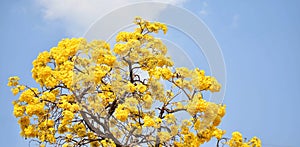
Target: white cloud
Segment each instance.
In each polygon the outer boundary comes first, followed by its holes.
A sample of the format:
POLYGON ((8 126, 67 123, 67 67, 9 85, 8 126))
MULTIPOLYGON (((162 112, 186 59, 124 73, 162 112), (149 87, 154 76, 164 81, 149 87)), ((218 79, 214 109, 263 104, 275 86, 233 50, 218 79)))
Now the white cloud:
MULTIPOLYGON (((44 19, 48 21, 61 21, 65 25, 67 32, 73 35, 77 35, 81 34, 98 18, 102 16, 119 7, 126 6, 126 5, 138 2, 143 2, 148 0, 109 0, 111 1, 105 0, 36 0, 36 2, 41 9, 44 19)), ((181 5, 187 0, 153 0, 151 1, 168 3, 177 5, 181 5)))

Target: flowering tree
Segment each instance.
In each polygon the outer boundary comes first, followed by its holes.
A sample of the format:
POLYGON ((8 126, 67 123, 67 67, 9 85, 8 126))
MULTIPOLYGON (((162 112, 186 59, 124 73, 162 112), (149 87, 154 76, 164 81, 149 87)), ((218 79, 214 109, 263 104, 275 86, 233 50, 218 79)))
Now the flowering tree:
POLYGON ((63 39, 49 51, 41 52, 33 62, 32 77, 41 86, 37 88, 19 84, 19 77, 10 77, 7 85, 12 87, 13 95, 20 93, 19 99, 13 102, 14 108, 14 114, 18 119, 21 130, 20 136, 30 138, 41 146, 90 146, 95 147, 102 146, 106 147, 157 146, 188 146, 197 147, 209 141, 214 137, 218 140, 216 145, 225 144, 234 147, 244 146, 260 147, 260 140, 254 136, 250 141, 245 141, 239 132, 234 132, 231 139, 222 137, 226 132, 218 128, 222 118, 225 114, 225 105, 217 104, 204 100, 202 91, 218 92, 221 86, 214 77, 205 75, 204 71, 197 68, 191 70, 184 67, 175 68, 170 57, 166 56, 167 49, 161 40, 150 35, 160 31, 167 32, 167 26, 158 22, 150 22, 137 17, 134 22, 138 27, 132 32, 120 32, 116 38, 116 43, 111 50, 108 42, 96 40, 88 43, 84 38, 63 39), (185 119, 178 119, 184 114, 185 119))

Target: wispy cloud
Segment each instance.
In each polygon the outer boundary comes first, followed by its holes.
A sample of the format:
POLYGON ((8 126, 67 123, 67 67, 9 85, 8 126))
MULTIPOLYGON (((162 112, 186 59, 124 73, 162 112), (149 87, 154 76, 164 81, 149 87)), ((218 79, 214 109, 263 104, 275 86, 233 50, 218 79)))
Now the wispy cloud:
POLYGON ((209 4, 205 1, 203 2, 202 3, 201 9, 199 13, 201 16, 206 16, 208 13, 208 9, 207 11, 208 5, 209 4))
MULTIPOLYGON (((72 34, 80 32, 81 34, 86 29, 98 18, 110 12, 110 11, 119 7, 138 2, 148 1, 150 0, 113 0, 109 1, 105 0, 62 0, 36 0, 37 5, 41 8, 43 16, 46 21, 60 21, 64 24, 66 28, 68 33, 72 34)), ((153 0, 151 1, 168 3, 177 5, 181 5, 187 0, 153 0)))
POLYGON ((239 24, 238 24, 240 17, 240 15, 239 14, 235 14, 234 16, 233 14, 231 25, 231 27, 235 28, 238 27, 239 24))

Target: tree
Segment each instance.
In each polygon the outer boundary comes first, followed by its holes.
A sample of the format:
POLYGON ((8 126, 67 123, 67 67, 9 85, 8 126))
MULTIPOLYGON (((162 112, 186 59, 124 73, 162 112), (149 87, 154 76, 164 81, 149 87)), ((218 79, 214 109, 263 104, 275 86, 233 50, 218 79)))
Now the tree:
POLYGON ((218 92, 221 86, 215 78, 205 75, 204 71, 197 68, 192 70, 184 67, 175 68, 170 57, 166 56, 167 49, 161 40, 150 35, 162 31, 166 34, 167 26, 158 22, 150 22, 138 17, 133 21, 138 27, 132 32, 120 32, 116 38, 116 43, 111 50, 108 42, 96 40, 88 42, 83 38, 64 39, 49 51, 41 52, 33 62, 32 77, 41 87, 30 87, 19 83, 19 77, 15 76, 9 78, 8 86, 12 86, 12 92, 15 96, 20 92, 19 99, 14 101, 14 114, 18 119, 21 130, 20 135, 25 138, 30 138, 41 146, 51 146, 55 145, 64 147, 75 146, 90 146, 94 147, 101 146, 121 147, 142 146, 199 146, 209 141, 213 138, 217 138, 217 145, 226 144, 233 147, 244 146, 260 147, 260 140, 255 136, 249 141, 245 141, 239 132, 234 132, 231 139, 223 137, 225 131, 217 128, 225 114, 225 105, 206 101, 202 94, 203 91, 218 92), (180 120, 178 115, 185 115, 187 119, 180 120))

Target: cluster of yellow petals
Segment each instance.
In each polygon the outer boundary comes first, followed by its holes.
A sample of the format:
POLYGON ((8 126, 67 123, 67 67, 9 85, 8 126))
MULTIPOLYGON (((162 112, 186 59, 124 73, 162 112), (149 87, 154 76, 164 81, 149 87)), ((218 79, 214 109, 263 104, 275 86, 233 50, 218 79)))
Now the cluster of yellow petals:
POLYGON ((247 142, 246 142, 242 136, 243 135, 239 132, 233 132, 232 134, 232 138, 230 138, 230 140, 226 143, 231 147, 261 147, 261 143, 260 139, 259 139, 256 137, 254 137, 247 142))
POLYGON ((11 90, 11 92, 14 94, 12 95, 16 95, 21 91, 23 91, 26 87, 23 85, 19 85, 19 83, 18 83, 20 79, 18 76, 12 76, 14 77, 10 77, 8 80, 8 82, 7 86, 13 87, 11 90))
MULTIPOLYGON (((78 113, 80 109, 80 105, 75 100, 74 95, 70 94, 73 80, 74 58, 84 39, 81 38, 77 39, 64 39, 55 47, 48 52, 46 51, 39 54, 37 58, 33 61, 32 76, 37 83, 41 85, 41 91, 37 88, 29 87, 19 84, 20 77, 13 76, 15 77, 10 77, 7 85, 11 87, 14 95, 20 93, 19 99, 13 102, 14 108, 14 112, 15 117, 19 118, 18 122, 21 129, 20 135, 26 138, 38 138, 42 146, 46 145, 44 143, 56 144, 59 138, 61 138, 57 133, 63 134, 60 136, 65 136, 64 133, 69 132, 69 140, 71 140, 70 136, 72 133, 75 137, 79 137, 86 133, 85 130, 81 131, 75 128, 76 126, 73 122, 75 118, 79 118, 78 113)), ((86 128, 82 123, 81 127, 86 128)))
POLYGON ((58 47, 54 47, 48 52, 46 51, 39 54, 36 60, 33 61, 32 77, 33 77, 36 82, 43 86, 50 88, 54 87, 59 84, 63 84, 67 86, 69 88, 71 88, 73 75, 74 62, 72 61, 79 48, 80 44, 85 40, 81 38, 77 39, 73 38, 74 39, 65 39, 61 40, 57 46, 58 47), (50 67, 49 63, 53 63, 50 67))
MULTIPOLYGON (((120 32, 116 37, 116 44, 111 48, 107 42, 96 40, 89 42, 82 38, 64 39, 59 42, 57 46, 39 54, 33 62, 32 75, 33 79, 40 85, 40 89, 19 84, 20 77, 10 77, 7 85, 11 87, 14 95, 21 93, 18 100, 14 101, 14 114, 19 120, 21 131, 21 136, 28 138, 37 138, 42 147, 49 143, 64 147, 89 145, 93 147, 113 147, 122 145, 127 146, 188 146, 197 147, 214 138, 221 140, 226 132, 218 128, 222 118, 225 114, 225 105, 209 102, 202 97, 202 91, 218 92, 222 86, 214 77, 206 75, 204 71, 199 69, 190 69, 183 67, 175 68, 171 57, 167 56, 167 48, 161 40, 152 36, 151 33, 167 32, 167 25, 157 22, 151 22, 138 17, 133 21, 138 27, 132 32, 120 32), (183 114, 190 119, 179 120, 179 116, 183 114), (162 81, 169 83, 169 85, 163 85, 162 81), (178 96, 184 97, 178 101, 178 96)), ((226 143, 230 146, 235 147, 245 145, 260 147, 260 140, 255 137, 248 142, 243 142, 238 133, 234 133, 232 138, 226 143)))

